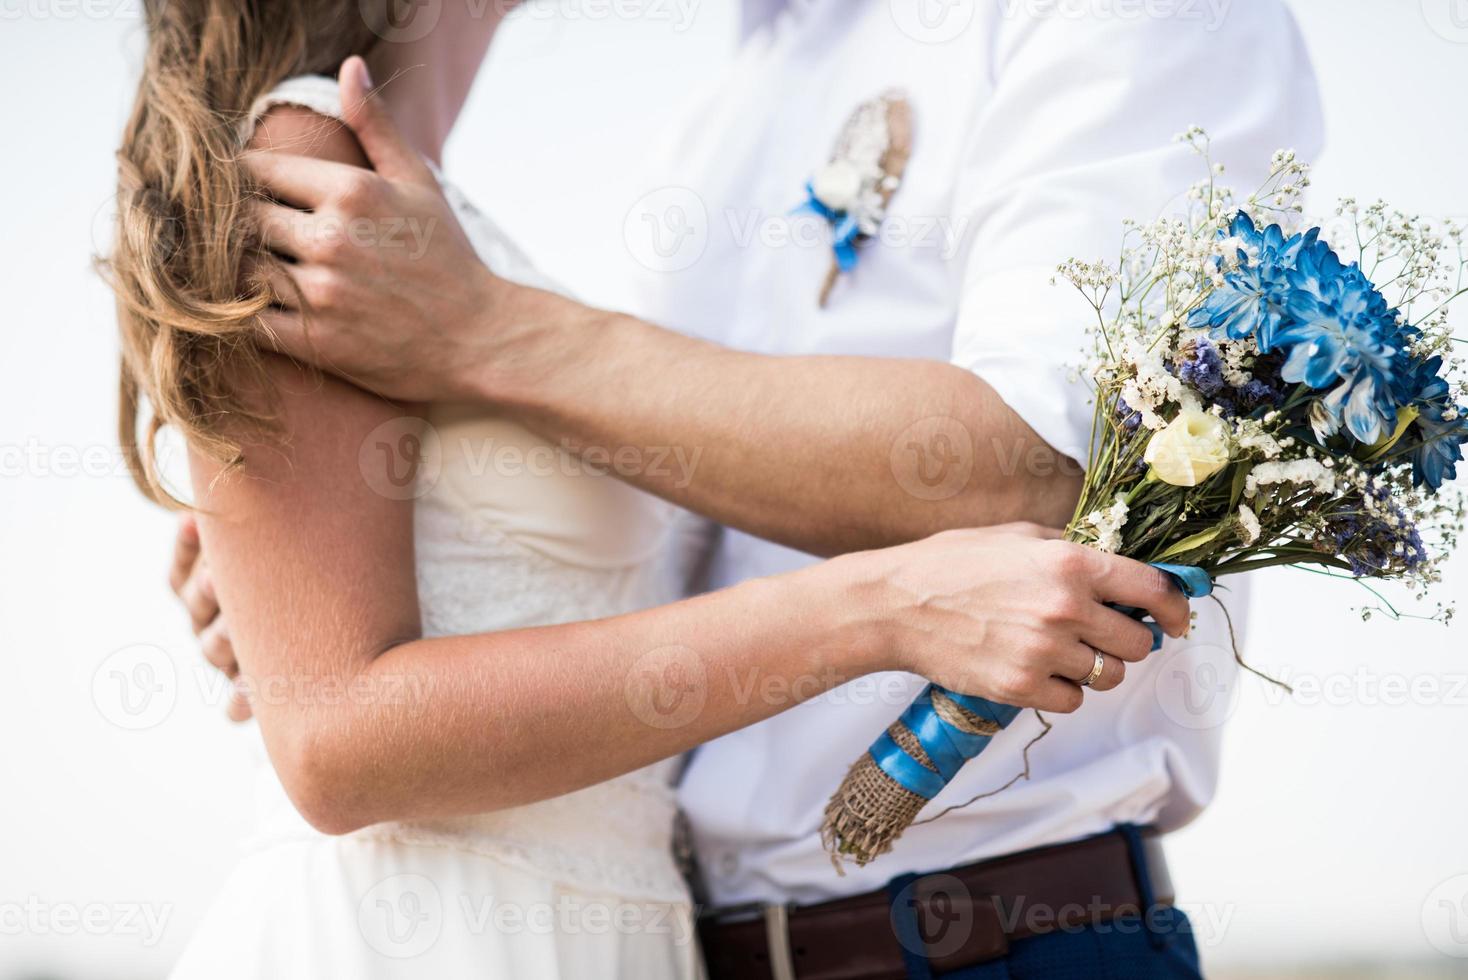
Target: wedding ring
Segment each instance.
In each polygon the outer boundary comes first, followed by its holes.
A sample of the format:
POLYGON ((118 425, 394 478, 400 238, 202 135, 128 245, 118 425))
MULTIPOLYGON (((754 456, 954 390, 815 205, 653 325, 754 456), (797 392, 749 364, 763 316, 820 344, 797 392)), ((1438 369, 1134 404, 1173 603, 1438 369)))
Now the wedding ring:
POLYGON ((1085 687, 1090 687, 1098 680, 1104 671, 1105 663, 1105 657, 1100 651, 1093 651, 1095 658, 1094 666, 1091 671, 1084 679, 1079 682, 1080 686, 1085 687))

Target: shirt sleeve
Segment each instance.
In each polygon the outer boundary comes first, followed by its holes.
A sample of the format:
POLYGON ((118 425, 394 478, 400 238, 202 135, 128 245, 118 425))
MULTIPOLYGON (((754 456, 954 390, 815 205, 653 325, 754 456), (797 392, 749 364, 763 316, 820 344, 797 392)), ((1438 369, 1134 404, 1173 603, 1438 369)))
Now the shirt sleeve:
POLYGON ((1189 186, 1206 175, 1205 162, 1175 137, 1196 123, 1210 133, 1213 160, 1227 166, 1221 181, 1244 198, 1264 181, 1275 150, 1293 147, 1306 162, 1319 153, 1323 129, 1314 72, 1293 18, 1278 0, 1251 0, 1224 6, 1216 21, 1209 19, 1210 4, 1175 4, 1177 15, 1125 17, 1118 12, 1077 15, 1072 5, 1003 4, 992 35, 993 93, 970 132, 960 164, 953 215, 967 243, 960 259, 961 288, 952 362, 981 376, 1047 443, 1075 459, 1087 459, 1093 417, 1088 389, 1077 372, 1094 312, 1066 281, 1052 286, 1058 265, 1069 258, 1117 261, 1126 217, 1145 221, 1181 207, 1189 186))

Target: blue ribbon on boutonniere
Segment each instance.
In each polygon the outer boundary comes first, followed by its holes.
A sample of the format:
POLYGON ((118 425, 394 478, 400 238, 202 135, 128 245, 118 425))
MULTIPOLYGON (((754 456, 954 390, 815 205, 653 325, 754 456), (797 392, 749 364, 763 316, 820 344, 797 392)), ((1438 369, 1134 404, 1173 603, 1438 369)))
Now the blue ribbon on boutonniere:
MULTIPOLYGON (((901 786, 924 799, 931 800, 954 778, 965 763, 975 758, 986 749, 994 736, 976 734, 959 729, 943 719, 932 704, 935 691, 979 718, 991 722, 1001 731, 1021 713, 1021 709, 974 696, 961 694, 930 684, 903 714, 899 722, 912 733, 933 765, 930 769, 903 749, 885 730, 869 749, 870 755, 883 772, 901 786)), ((1153 562, 1153 567, 1164 571, 1190 600, 1211 595, 1213 584, 1208 574, 1197 567, 1153 562)), ((1161 647, 1164 636, 1161 626, 1143 619, 1144 611, 1123 607, 1117 607, 1150 627, 1154 637, 1154 651, 1161 647)))
POLYGON ((812 182, 808 181, 806 185, 807 200, 791 212, 791 214, 813 213, 827 221, 833 229, 833 251, 838 268, 843 272, 848 272, 856 266, 858 258, 856 240, 860 233, 856 217, 847 211, 835 211, 819 200, 814 191, 812 182))

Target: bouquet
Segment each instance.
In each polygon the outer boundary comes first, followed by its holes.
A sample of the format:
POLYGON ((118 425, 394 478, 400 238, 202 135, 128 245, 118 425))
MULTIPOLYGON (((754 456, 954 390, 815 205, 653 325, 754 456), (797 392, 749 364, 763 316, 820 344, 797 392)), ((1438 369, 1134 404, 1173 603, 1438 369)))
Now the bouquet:
MULTIPOLYGON (((1439 492, 1455 474, 1468 438, 1468 411, 1447 318, 1448 306, 1466 291, 1462 229, 1347 200, 1336 211, 1337 249, 1320 226, 1302 230, 1300 195, 1309 184, 1309 169, 1290 152, 1277 153, 1264 186, 1241 203, 1220 181, 1224 168, 1211 162, 1207 136, 1197 127, 1179 137, 1203 157, 1208 174, 1190 190, 1184 213, 1145 224, 1127 222, 1119 264, 1070 260, 1059 269, 1094 311, 1093 349, 1086 352, 1096 412, 1082 498, 1065 534, 1069 540, 1160 566, 1193 598, 1207 594, 1214 578, 1287 564, 1356 580, 1401 580, 1421 599, 1464 525, 1462 496, 1439 492)), ((931 686, 852 768, 827 807, 823 838, 834 859, 869 863, 887 851, 928 802, 1018 714, 1018 709, 931 686)), ((1446 621, 1453 611, 1439 604, 1434 615, 1446 621)))

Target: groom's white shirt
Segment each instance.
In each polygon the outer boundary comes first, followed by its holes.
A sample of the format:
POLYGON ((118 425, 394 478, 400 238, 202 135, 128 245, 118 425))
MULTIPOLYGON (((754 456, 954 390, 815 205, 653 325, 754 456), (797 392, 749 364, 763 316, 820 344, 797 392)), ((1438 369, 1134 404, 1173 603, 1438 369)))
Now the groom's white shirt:
MULTIPOLYGON (((945 359, 978 373, 1053 446, 1084 459, 1092 412, 1069 367, 1078 362, 1089 308, 1072 290, 1049 284, 1059 261, 1116 256, 1124 217, 1155 217, 1205 173, 1201 161, 1172 138, 1195 122, 1208 128, 1230 184, 1245 193, 1260 183, 1274 149, 1293 146, 1306 158, 1318 150, 1322 129, 1313 75, 1294 22, 1277 0, 1164 0, 1160 3, 888 0, 821 0, 789 4, 750 0, 745 45, 728 73, 670 139, 641 214, 627 225, 634 253, 659 270, 640 312, 657 322, 739 348, 775 353, 828 353, 945 359), (832 257, 828 246, 792 240, 790 214, 852 109, 892 86, 904 90, 914 108, 914 155, 892 204, 884 241, 871 243, 822 311, 815 298, 832 257)), ((847 767, 917 694, 923 681, 903 674, 866 678, 697 751, 680 788, 713 902, 810 901, 876 888, 898 873, 941 868, 1094 833, 1126 821, 1176 827, 1193 817, 1215 792, 1221 724, 1232 709, 1237 672, 1218 609, 1203 601, 1195 634, 1133 668, 1120 691, 1094 696, 1032 750, 1032 779, 904 835, 892 856, 838 878, 817 837, 825 802, 847 767)), ((960 802, 1007 782, 1021 767, 1021 749, 1040 729, 1033 712, 1024 714, 937 799, 938 806, 960 802)), ((714 561, 713 585, 789 570, 812 558, 727 530, 714 561)), ((973 465, 1020 465, 979 437, 973 465)), ((748 697, 763 697, 760 677, 746 677, 748 697)), ((1245 602, 1236 588, 1227 600, 1239 619, 1245 602)))

